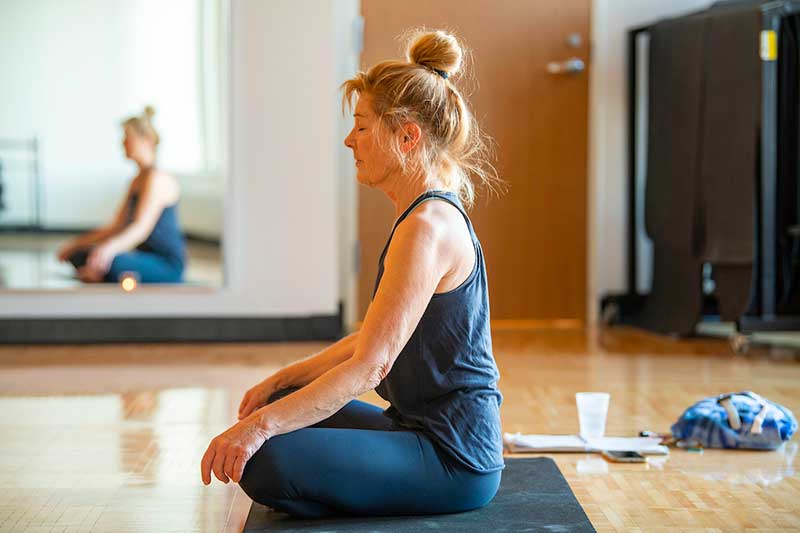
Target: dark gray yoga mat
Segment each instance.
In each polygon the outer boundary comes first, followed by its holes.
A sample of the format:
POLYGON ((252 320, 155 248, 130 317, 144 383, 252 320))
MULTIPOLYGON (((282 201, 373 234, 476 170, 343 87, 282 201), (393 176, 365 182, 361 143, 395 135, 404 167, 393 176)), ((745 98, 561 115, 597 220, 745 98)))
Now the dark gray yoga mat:
POLYGON ((268 532, 302 532, 321 531, 333 533, 346 532, 384 532, 388 533, 425 531, 494 532, 538 531, 558 533, 563 532, 591 532, 595 531, 566 481, 551 458, 529 458, 525 459, 507 459, 499 491, 493 501, 484 508, 464 513, 424 516, 371 517, 342 517, 311 520, 292 518, 285 514, 272 511, 256 502, 252 506, 244 528, 247 533, 268 532))

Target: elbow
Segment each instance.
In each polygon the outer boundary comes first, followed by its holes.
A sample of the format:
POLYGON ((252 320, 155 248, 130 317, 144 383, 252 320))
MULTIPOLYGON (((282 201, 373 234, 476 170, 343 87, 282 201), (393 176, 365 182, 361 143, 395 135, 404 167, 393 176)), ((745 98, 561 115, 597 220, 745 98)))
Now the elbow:
POLYGON ((142 224, 135 222, 128 226, 127 231, 130 236, 132 241, 134 242, 133 247, 137 246, 146 240, 150 233, 152 229, 142 224))
POLYGON ((391 363, 387 360, 381 360, 369 363, 366 368, 366 381, 365 379, 366 392, 375 389, 388 375, 391 369, 391 363))

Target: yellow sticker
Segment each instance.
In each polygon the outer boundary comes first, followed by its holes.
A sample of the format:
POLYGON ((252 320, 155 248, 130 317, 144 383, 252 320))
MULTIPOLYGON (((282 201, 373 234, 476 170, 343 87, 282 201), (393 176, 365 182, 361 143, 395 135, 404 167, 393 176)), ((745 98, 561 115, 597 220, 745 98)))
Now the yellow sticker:
POLYGON ((762 30, 760 33, 760 56, 763 61, 773 61, 777 59, 777 36, 775 30, 762 30))

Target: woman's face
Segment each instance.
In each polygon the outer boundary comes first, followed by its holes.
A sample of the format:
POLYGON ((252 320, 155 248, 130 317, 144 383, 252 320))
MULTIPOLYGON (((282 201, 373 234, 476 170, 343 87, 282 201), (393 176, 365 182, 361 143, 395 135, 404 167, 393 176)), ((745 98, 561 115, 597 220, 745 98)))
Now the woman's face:
POLYGON ((371 95, 363 93, 359 96, 354 115, 354 127, 345 139, 344 144, 352 150, 356 163, 358 182, 367 185, 372 186, 382 182, 397 165, 394 163, 392 155, 385 149, 386 143, 380 143, 377 118, 373 110, 373 99, 371 95))
POLYGON ((139 135, 129 127, 125 127, 124 130, 123 146, 126 158, 133 160, 139 160, 144 158, 142 156, 152 151, 153 147, 151 142, 143 136, 139 135))

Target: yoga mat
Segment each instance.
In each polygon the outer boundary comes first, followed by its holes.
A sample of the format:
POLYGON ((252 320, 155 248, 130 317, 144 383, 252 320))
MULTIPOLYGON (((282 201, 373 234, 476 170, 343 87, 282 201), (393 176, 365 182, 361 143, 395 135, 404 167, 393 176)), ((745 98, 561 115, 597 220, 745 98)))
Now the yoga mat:
POLYGON ((498 494, 486 507, 464 513, 422 516, 368 517, 339 517, 309 520, 295 518, 273 511, 262 505, 253 503, 244 528, 246 533, 271 532, 300 532, 323 531, 332 533, 345 532, 381 532, 390 533, 434 530, 443 531, 476 532, 544 531, 553 532, 595 532, 593 527, 553 460, 548 458, 527 458, 523 459, 507 459, 498 494))

